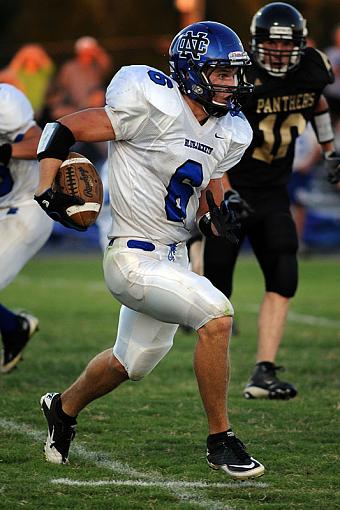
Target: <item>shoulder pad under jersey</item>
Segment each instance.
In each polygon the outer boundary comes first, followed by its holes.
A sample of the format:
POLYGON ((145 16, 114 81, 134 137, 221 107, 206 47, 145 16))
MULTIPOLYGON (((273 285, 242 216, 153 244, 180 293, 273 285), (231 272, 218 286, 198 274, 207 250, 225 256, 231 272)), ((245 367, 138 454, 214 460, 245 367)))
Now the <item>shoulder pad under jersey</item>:
POLYGON ((142 83, 147 101, 153 106, 165 114, 171 116, 175 117, 179 115, 183 108, 180 98, 180 93, 176 82, 175 82, 164 73, 154 68, 145 66, 141 66, 143 69, 143 79, 142 83))
POLYGON ((231 136, 234 141, 241 144, 249 144, 253 136, 253 132, 251 127, 248 121, 242 112, 239 112, 239 114, 233 116, 229 114, 224 116, 219 119, 219 128, 224 131, 231 132, 231 136))
POLYGON ((334 76, 331 64, 326 54, 319 50, 314 48, 307 48, 304 55, 302 59, 302 65, 305 69, 306 73, 308 73, 309 79, 313 81, 313 79, 324 82, 324 86, 334 81, 334 76))
POLYGON ((106 98, 108 106, 115 106, 120 103, 131 103, 137 100, 148 103, 169 116, 176 116, 181 112, 182 108, 181 102, 179 96, 179 91, 176 83, 164 73, 154 68, 143 65, 123 66, 116 74, 107 89, 106 98))

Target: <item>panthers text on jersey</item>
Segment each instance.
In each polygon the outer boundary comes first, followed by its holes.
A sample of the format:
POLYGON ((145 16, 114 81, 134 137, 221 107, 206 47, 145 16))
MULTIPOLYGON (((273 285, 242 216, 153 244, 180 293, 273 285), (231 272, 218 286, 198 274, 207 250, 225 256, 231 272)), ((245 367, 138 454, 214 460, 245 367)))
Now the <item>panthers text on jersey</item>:
POLYGON ((242 110, 250 123, 253 130, 253 140, 242 159, 228 174, 231 185, 236 189, 242 188, 257 189, 262 188, 265 193, 268 188, 283 186, 287 184, 291 172, 296 138, 302 133, 313 116, 314 109, 325 86, 333 81, 333 76, 330 64, 326 56, 321 52, 312 48, 307 48, 297 69, 289 73, 284 77, 273 77, 254 62, 246 71, 248 81, 255 83, 254 93, 242 99, 242 110))
POLYGON ((202 126, 197 120, 181 94, 176 82, 158 70, 147 66, 129 66, 121 69, 113 78, 106 92, 106 110, 116 135, 116 141, 110 142, 108 163, 110 196, 113 220, 110 237, 145 237, 165 244, 187 240, 195 223, 195 217, 201 192, 208 184, 210 180, 219 178, 239 161, 251 140, 252 131, 243 114, 233 116, 229 114, 221 118, 210 117, 202 126))
MULTIPOLYGON (((11 143, 15 143, 21 141, 28 130, 35 125, 33 110, 29 101, 23 93, 11 85, 2 83, 0 86, 0 144, 11 143)), ((32 201, 34 192, 38 185, 39 179, 38 162, 31 160, 21 160, 12 158, 9 163, 8 168, 0 164, 0 208, 6 208, 14 205, 18 206, 28 201, 32 201)))

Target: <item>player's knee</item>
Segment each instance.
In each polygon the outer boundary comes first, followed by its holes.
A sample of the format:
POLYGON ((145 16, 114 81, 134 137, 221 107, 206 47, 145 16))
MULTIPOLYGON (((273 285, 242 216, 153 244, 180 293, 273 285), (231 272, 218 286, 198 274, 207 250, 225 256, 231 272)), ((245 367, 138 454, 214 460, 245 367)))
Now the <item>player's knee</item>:
POLYGON ((221 300, 221 302, 219 306, 219 310, 224 313, 220 316, 222 317, 229 317, 229 318, 234 316, 234 311, 233 307, 231 303, 227 297, 223 295, 224 300, 221 300))
POLYGON ((205 307, 205 317, 197 317, 195 323, 190 324, 194 329, 198 331, 201 327, 211 327, 213 324, 216 327, 221 328, 225 327, 225 324, 231 324, 234 313, 233 306, 223 293, 215 289, 216 292, 214 301, 210 303, 210 305, 205 307))
POLYGON ((224 338, 229 338, 231 330, 233 317, 229 315, 230 316, 225 316, 219 317, 215 319, 210 320, 204 327, 205 328, 205 332, 209 337, 216 336, 224 338))
POLYGON ((214 307, 211 311, 211 318, 222 319, 228 318, 232 318, 234 314, 234 310, 232 305, 228 298, 222 293, 220 293, 220 299, 214 303, 214 307))
POLYGON ((127 374, 127 371, 122 363, 112 354, 112 358, 110 360, 110 364, 112 369, 121 373, 122 374, 127 374))
POLYGON ((275 292, 284 297, 291 298, 295 295, 298 283, 298 276, 297 259, 295 254, 284 253, 280 255, 277 259, 276 270, 270 272, 266 279, 266 290, 269 292, 275 292))
POLYGON ((142 379, 151 372, 172 347, 173 341, 168 340, 160 345, 144 347, 137 345, 131 346, 125 360, 125 365, 129 378, 134 381, 137 381, 142 379))

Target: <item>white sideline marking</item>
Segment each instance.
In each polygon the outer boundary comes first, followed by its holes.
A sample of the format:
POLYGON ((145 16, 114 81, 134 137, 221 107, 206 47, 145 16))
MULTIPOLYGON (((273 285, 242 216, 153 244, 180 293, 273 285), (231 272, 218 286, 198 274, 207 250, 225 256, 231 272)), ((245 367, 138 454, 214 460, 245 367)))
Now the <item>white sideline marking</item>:
MULTIPOLYGON (((126 485, 133 484, 134 486, 147 487, 155 486, 169 490, 177 499, 189 502, 202 508, 209 510, 236 510, 220 501, 206 498, 192 489, 204 488, 208 489, 213 488, 227 489, 234 488, 238 489, 252 487, 261 489, 268 487, 267 483, 251 481, 240 482, 212 483, 199 481, 193 482, 180 482, 173 480, 164 478, 160 473, 148 471, 140 472, 126 464, 111 460, 105 452, 95 452, 88 450, 79 443, 72 445, 72 454, 92 462, 99 467, 107 469, 118 474, 136 478, 136 480, 129 480, 93 481, 85 482, 67 479, 53 479, 50 483, 63 483, 71 486, 86 485, 90 486, 107 484, 126 485)), ((0 418, 0 428, 14 432, 26 435, 41 443, 46 440, 46 433, 41 432, 26 424, 19 424, 13 421, 0 418)))
POLYGON ((82 486, 95 486, 114 485, 129 486, 152 487, 165 488, 163 487, 176 488, 195 488, 199 489, 220 488, 236 489, 253 487, 260 488, 264 488, 268 487, 268 484, 262 482, 244 481, 238 481, 223 483, 210 483, 201 481, 191 482, 178 482, 169 480, 159 481, 144 481, 136 479, 137 480, 100 480, 98 481, 94 480, 90 481, 74 480, 73 480, 67 478, 51 479, 52 484, 82 486))

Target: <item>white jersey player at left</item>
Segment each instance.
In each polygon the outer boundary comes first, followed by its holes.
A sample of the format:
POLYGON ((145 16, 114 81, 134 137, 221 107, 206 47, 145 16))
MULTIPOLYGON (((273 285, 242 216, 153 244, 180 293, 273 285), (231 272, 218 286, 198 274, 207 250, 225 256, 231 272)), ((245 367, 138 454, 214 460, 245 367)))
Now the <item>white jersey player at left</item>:
POLYGON ((198 337, 194 360, 195 373, 207 417, 209 430, 207 461, 211 468, 224 470, 232 477, 241 479, 263 475, 264 467, 243 450, 242 444, 230 429, 226 406, 229 364, 228 349, 233 313, 232 304, 207 279, 189 271, 186 243, 196 222, 206 235, 220 235, 234 240, 235 217, 229 203, 223 198, 222 175, 238 162, 251 141, 252 133, 246 118, 239 113, 235 99, 240 92, 247 93, 252 87, 243 80, 243 67, 249 64, 249 59, 237 35, 230 28, 215 22, 199 22, 186 27, 174 38, 169 51, 171 76, 146 65, 124 67, 114 77, 107 90, 105 108, 89 109, 66 116, 46 127, 38 147, 38 158, 40 162, 40 183, 35 198, 47 214, 64 219, 65 199, 50 188, 60 163, 75 140, 109 142, 108 165, 110 201, 112 223, 108 236, 110 240, 104 256, 104 274, 106 283, 113 296, 122 304, 115 346, 92 359, 81 376, 61 394, 52 392, 42 396, 41 403, 49 428, 45 450, 46 460, 56 463, 67 462, 70 443, 73 437, 77 414, 90 402, 113 390, 126 380, 138 380, 150 373, 171 348, 178 324, 190 326, 197 331, 198 337))
MULTIPOLYGON (((1 83, 0 88, 0 240, 0 289, 6 287, 15 277, 26 263, 46 242, 52 230, 53 222, 41 210, 34 200, 33 196, 39 179, 38 165, 35 159, 37 145, 41 131, 34 119, 32 106, 24 94, 12 85, 1 83)), ((11 371, 17 364, 21 357, 21 353, 29 339, 38 327, 38 319, 24 312, 15 313, 0 304, 0 330, 4 349, 1 364, 1 372, 6 373, 11 371)))

